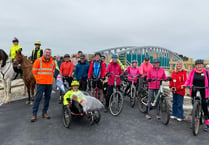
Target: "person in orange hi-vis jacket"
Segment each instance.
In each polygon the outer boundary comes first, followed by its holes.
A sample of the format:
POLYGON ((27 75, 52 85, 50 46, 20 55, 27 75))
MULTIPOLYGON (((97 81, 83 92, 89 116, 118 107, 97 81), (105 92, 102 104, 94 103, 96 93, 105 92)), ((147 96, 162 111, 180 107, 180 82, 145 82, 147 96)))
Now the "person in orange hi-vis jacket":
POLYGON ((53 78, 53 77, 55 70, 55 61, 52 59, 51 54, 51 49, 47 48, 48 49, 45 49, 43 56, 40 58, 36 59, 33 65, 32 72, 35 78, 37 86, 36 90, 36 94, 34 103, 32 111, 33 116, 32 114, 31 122, 35 122, 37 119, 37 114, 40 102, 44 93, 45 100, 44 101, 44 107, 42 111, 42 117, 46 119, 50 119, 50 118, 47 113, 48 108, 52 90, 53 78))

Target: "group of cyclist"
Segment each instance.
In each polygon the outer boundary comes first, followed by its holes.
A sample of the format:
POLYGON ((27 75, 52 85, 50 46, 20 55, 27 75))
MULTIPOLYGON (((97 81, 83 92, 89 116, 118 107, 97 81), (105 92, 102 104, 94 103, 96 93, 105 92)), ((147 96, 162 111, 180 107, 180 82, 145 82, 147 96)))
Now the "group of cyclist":
MULTIPOLYGON (((151 103, 154 97, 158 91, 160 87, 160 82, 156 80, 161 80, 170 79, 170 84, 169 86, 173 94, 173 98, 172 113, 171 118, 179 121, 183 121, 183 102, 185 94, 185 90, 184 86, 191 86, 191 93, 192 99, 196 94, 196 92, 192 91, 192 86, 208 87, 208 72, 204 67, 203 60, 196 60, 195 63, 196 68, 190 72, 187 79, 187 71, 185 71, 183 67, 183 63, 179 61, 176 65, 171 77, 166 77, 164 69, 160 65, 160 59, 156 58, 152 60, 153 66, 150 62, 150 57, 146 56, 143 63, 142 63, 139 68, 137 60, 132 61, 130 66, 124 71, 124 67, 119 60, 117 55, 113 54, 109 64, 105 64, 105 56, 103 56, 99 53, 95 53, 93 61, 89 63, 85 58, 85 55, 81 54, 78 63, 75 67, 74 71, 74 75, 80 90, 86 91, 87 85, 92 78, 93 82, 91 87, 91 91, 97 87, 100 95, 100 101, 106 105, 104 111, 108 113, 109 98, 113 92, 114 80, 115 75, 119 75, 128 74, 128 84, 124 92, 124 96, 127 96, 129 93, 129 89, 131 85, 132 81, 132 76, 139 76, 139 77, 134 78, 134 86, 140 85, 140 76, 146 78, 146 83, 148 83, 148 110, 146 116, 145 116, 148 120, 152 118, 150 111, 151 109, 151 103), (107 89, 107 93, 103 93, 103 87, 104 81, 106 76, 108 76, 107 89), (105 96, 105 102, 103 101, 105 96)), ((201 89, 202 103, 202 107, 207 120, 205 120, 206 126, 205 131, 209 132, 209 120, 208 105, 209 89, 201 89)), ((116 82, 116 86, 120 89, 121 85, 121 78, 117 76, 116 82)), ((160 107, 158 102, 156 118, 160 120, 160 107)), ((69 57, 67 54, 63 57, 69 57)), ((71 77, 71 73, 67 75, 71 77)))

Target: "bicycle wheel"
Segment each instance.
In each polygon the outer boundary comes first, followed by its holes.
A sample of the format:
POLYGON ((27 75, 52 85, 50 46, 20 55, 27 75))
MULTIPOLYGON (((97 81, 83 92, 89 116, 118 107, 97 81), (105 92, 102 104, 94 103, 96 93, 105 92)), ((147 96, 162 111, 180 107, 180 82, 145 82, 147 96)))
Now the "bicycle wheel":
POLYGON ((63 123, 64 127, 69 128, 71 123, 71 111, 69 107, 63 107, 63 123))
POLYGON ((146 113, 148 110, 147 105, 148 99, 146 94, 143 94, 142 91, 139 95, 138 100, 138 106, 139 110, 143 113, 146 113))
POLYGON ((117 116, 122 112, 123 106, 123 97, 121 93, 122 92, 117 91, 113 93, 110 97, 109 104, 109 108, 110 112, 113 116, 117 116))
POLYGON ((170 114, 168 102, 165 97, 166 96, 162 96, 160 103, 160 112, 161 120, 164 125, 168 125, 170 118, 170 114))
POLYGON ((199 107, 201 107, 199 101, 196 101, 194 104, 192 112, 192 127, 193 135, 196 136, 197 136, 199 132, 200 120, 200 114, 201 116, 200 112, 201 108, 199 107))
POLYGON ((136 92, 136 88, 132 87, 131 88, 130 100, 130 104, 132 108, 133 108, 135 104, 136 92))
POLYGON ((100 111, 98 110, 94 110, 93 114, 94 112, 94 120, 97 125, 100 121, 101 117, 100 111))

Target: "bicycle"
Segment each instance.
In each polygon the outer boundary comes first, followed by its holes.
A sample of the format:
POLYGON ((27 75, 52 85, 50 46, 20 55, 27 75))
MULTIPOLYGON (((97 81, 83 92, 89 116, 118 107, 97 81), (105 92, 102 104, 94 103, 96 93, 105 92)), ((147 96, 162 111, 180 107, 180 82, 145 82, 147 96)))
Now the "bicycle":
POLYGON ((134 84, 134 80, 142 75, 138 75, 134 76, 129 74, 128 76, 131 76, 131 80, 130 93, 130 104, 132 108, 135 106, 135 102, 136 98, 138 98, 136 87, 134 84))
POLYGON ((146 80, 147 76, 146 75, 142 75, 141 78, 143 77, 144 78, 139 80, 143 82, 139 83, 138 88, 138 106, 139 110, 143 113, 146 113, 148 110, 147 104, 148 100, 148 82, 146 80))
MULTIPOLYGON (((202 103, 202 98, 200 93, 200 89, 204 89, 209 88, 209 87, 201 87, 193 86, 192 85, 192 90, 193 88, 195 92, 196 90, 196 94, 194 98, 193 98, 194 100, 192 112, 192 131, 194 136, 197 136, 199 132, 200 123, 201 124, 203 124, 203 118, 202 103)), ((189 86, 184 86, 184 88, 188 88, 190 89, 191 87, 189 86)))
MULTIPOLYGON (((93 91, 90 89, 90 92, 93 97, 97 98, 98 100, 101 99, 99 98, 99 88, 97 87, 97 82, 95 88, 92 87, 93 86, 93 82, 95 82, 98 81, 99 79, 95 79, 91 77, 90 79, 90 84, 92 89, 93 89, 93 91)), ((90 87, 89 88, 90 88, 90 87)))
POLYGON ((124 102, 122 93, 120 91, 117 87, 116 79, 122 76, 120 75, 115 75, 115 73, 110 73, 106 76, 114 75, 115 76, 114 79, 113 93, 112 94, 110 97, 109 102, 109 108, 110 112, 113 116, 117 116, 122 112, 123 106, 123 102, 124 102))
POLYGON ((160 81, 160 87, 158 93, 157 91, 157 95, 156 95, 154 100, 152 104, 151 102, 151 106, 154 107, 155 107, 158 101, 160 104, 160 114, 161 120, 164 125, 168 125, 170 118, 170 110, 169 105, 167 99, 166 100, 167 95, 164 93, 163 88, 162 82, 165 81, 170 81, 170 79, 153 79, 150 81, 160 81))

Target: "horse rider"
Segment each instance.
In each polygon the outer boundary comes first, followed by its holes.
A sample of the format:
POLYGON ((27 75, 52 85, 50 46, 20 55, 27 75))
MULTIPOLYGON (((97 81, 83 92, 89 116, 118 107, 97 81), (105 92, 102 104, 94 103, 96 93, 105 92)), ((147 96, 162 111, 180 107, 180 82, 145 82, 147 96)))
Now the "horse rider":
POLYGON ((10 54, 9 55, 12 60, 13 61, 16 55, 17 50, 18 51, 22 51, 22 47, 19 45, 19 41, 16 37, 11 41, 13 42, 13 46, 10 47, 10 54))
POLYGON ((39 41, 35 41, 34 46, 35 44, 35 49, 32 50, 31 60, 33 64, 34 63, 36 59, 42 57, 43 53, 43 50, 39 47, 41 46, 41 42, 39 41))
MULTIPOLYGON (((10 54, 9 55, 12 61, 13 61, 16 55, 17 50, 18 51, 22 51, 22 47, 19 45, 19 41, 16 37, 11 41, 13 42, 13 46, 10 47, 10 54)), ((14 70, 16 73, 15 79, 16 77, 17 79, 17 77, 20 72, 21 77, 22 75, 22 71, 20 67, 16 66, 14 66, 14 70)))

